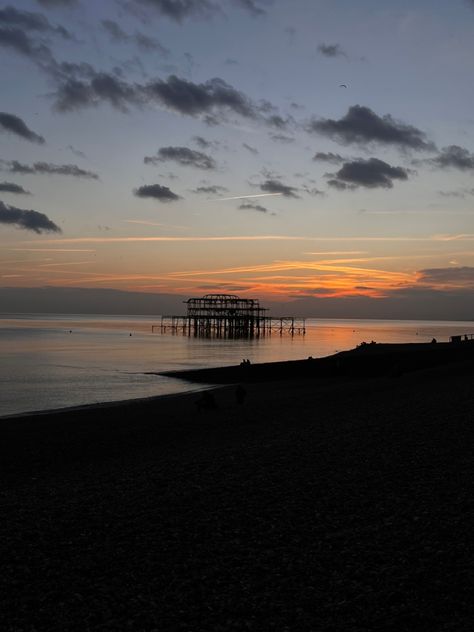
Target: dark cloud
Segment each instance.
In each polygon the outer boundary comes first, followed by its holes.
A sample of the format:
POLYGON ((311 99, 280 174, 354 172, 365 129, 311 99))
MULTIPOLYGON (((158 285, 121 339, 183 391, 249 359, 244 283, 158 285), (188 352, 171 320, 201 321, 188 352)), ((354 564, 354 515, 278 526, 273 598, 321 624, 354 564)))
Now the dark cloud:
POLYGON ((323 43, 318 46, 318 51, 324 56, 329 58, 342 57, 347 58, 347 54, 341 47, 339 44, 327 44, 323 43))
POLYGON ((298 198, 300 197, 296 194, 297 188, 289 186, 284 184, 279 181, 272 179, 268 179, 263 183, 259 185, 261 190, 268 193, 281 193, 284 197, 293 198, 298 198))
POLYGON ((101 21, 102 28, 107 32, 113 42, 120 42, 127 41, 129 38, 128 34, 119 26, 117 22, 107 19, 101 21))
POLYGON ((157 184, 152 185, 144 185, 134 190, 135 196, 142 198, 152 198, 166 203, 176 201, 182 198, 170 190, 168 187, 157 184))
POLYGON ((333 178, 328 180, 328 185, 335 189, 340 191, 351 190, 355 189, 357 187, 354 185, 349 185, 342 181, 333 178))
POLYGON ((160 162, 171 161, 175 162, 183 166, 191 166, 205 170, 211 170, 216 169, 217 166, 215 160, 211 157, 199 151, 193 150, 187 147, 174 147, 170 146, 161 148, 158 151, 157 156, 145 157, 144 160, 145 164, 156 164, 160 162))
POLYGON ((54 95, 56 110, 64 112, 96 106, 104 101, 125 112, 130 105, 141 106, 148 104, 157 104, 177 113, 194 117, 201 117, 210 124, 217 124, 225 119, 229 112, 246 118, 255 119, 261 118, 258 109, 248 97, 219 78, 215 78, 200 84, 171 75, 165 80, 159 79, 143 85, 127 83, 113 74, 95 72, 89 65, 66 68, 62 65, 55 67, 51 66, 49 70, 56 80, 58 86, 54 95))
POLYGON ((169 50, 161 45, 159 41, 142 33, 137 31, 134 35, 129 35, 120 27, 118 23, 112 20, 106 19, 101 21, 101 24, 103 28, 109 35, 112 41, 116 43, 124 43, 131 42, 137 45, 141 50, 146 52, 151 51, 158 51, 164 56, 169 55, 169 50))
POLYGON ((350 107, 346 115, 339 120, 327 119, 313 119, 307 126, 308 131, 321 134, 343 144, 352 144, 377 143, 397 146, 402 149, 410 149, 424 151, 435 151, 435 145, 427 139, 426 134, 415 127, 396 120, 388 114, 381 117, 366 106, 355 105, 350 107))
POLYGON ((284 144, 290 144, 296 141, 293 137, 292 137, 281 134, 271 134, 270 137, 273 141, 278 142, 284 144))
POLYGON ((218 12, 219 12, 219 6, 209 0, 131 0, 128 4, 132 7, 136 4, 154 9, 166 16, 178 22, 182 22, 185 18, 196 16, 205 17, 209 17, 218 12))
POLYGON ((37 0, 38 3, 42 6, 46 8, 68 7, 77 4, 78 0, 37 0))
POLYGON ((452 145, 443 148, 437 156, 427 161, 426 162, 440 169, 451 168, 457 169, 463 171, 474 170, 474 153, 470 153, 467 149, 456 145, 452 145))
MULTIPOLYGON (((140 105, 144 103, 143 95, 135 87, 123 81, 110 73, 97 73, 92 70, 92 79, 88 80, 71 78, 60 81, 58 89, 55 95, 55 110, 62 112, 67 112, 81 109, 85 107, 97 106, 104 101, 121 111, 126 112, 130 105, 140 105)), ((84 72, 79 69, 77 73, 84 72)))
POLYGON ((26 190, 22 187, 14 183, 6 182, 0 182, 0 192, 2 192, 14 194, 19 194, 30 195, 30 192, 26 190))
POLYGON ((31 130, 30 130, 23 120, 15 115, 3 112, 0 112, 0 129, 17 135, 31 142, 39 144, 45 144, 45 139, 31 130))
POLYGON ((284 118, 277 114, 272 114, 266 118, 266 122, 269 126, 274 127, 280 130, 286 130, 294 121, 293 117, 288 117, 284 118))
POLYGON ((233 0, 234 4, 239 6, 246 10, 252 15, 256 17, 261 16, 266 14, 266 12, 260 5, 261 3, 257 0, 233 0))
POLYGON ((393 188, 393 180, 407 180, 409 171, 401 167, 394 167, 383 161, 375 158, 366 160, 359 159, 352 162, 345 163, 341 169, 335 174, 328 174, 329 177, 328 184, 334 188, 341 190, 352 189, 360 186, 368 188, 393 188))
POLYGON ((21 29, 25 31, 34 31, 42 33, 53 34, 59 35, 66 39, 72 39, 71 35, 63 26, 53 26, 46 17, 39 13, 19 10, 11 6, 0 9, 0 26, 3 28, 8 28, 21 29))
POLYGON ((253 147, 246 143, 242 143, 242 145, 246 150, 255 155, 256 155, 259 153, 257 149, 253 147))
POLYGON ((346 160, 341 155, 330 152, 326 153, 324 152, 318 152, 313 156, 313 161, 320 162, 324 162, 336 165, 341 164, 346 160))
POLYGON ((193 190, 193 193, 202 194, 209 194, 216 195, 224 193, 228 191, 227 187, 216 185, 210 185, 208 186, 200 186, 193 190))
POLYGON ((41 63, 42 59, 49 61, 52 57, 51 53, 48 47, 42 44, 39 44, 30 37, 22 30, 18 28, 2 28, 0 25, 0 46, 11 49, 19 54, 30 58, 37 63, 41 63))
POLYGON ((9 161, 0 160, 0 171, 24 175, 28 174, 45 175, 59 175, 70 176, 80 178, 99 180, 99 176, 93 172, 84 170, 75 165, 68 164, 66 165, 59 165, 43 162, 36 162, 32 165, 26 165, 15 160, 9 161))
POLYGON ((138 47, 141 50, 145 52, 159 52, 163 57, 167 57, 170 53, 170 50, 164 46, 156 39, 137 31, 133 36, 132 39, 138 47))
POLYGON ((425 284, 433 284, 437 285, 446 283, 450 286, 465 287, 474 287, 474 267, 465 267, 438 268, 434 269, 426 269, 418 271, 418 282, 425 284))
POLYGON ((21 229, 35 232, 39 234, 45 232, 61 232, 61 229, 44 214, 34 210, 25 210, 7 205, 0 201, 0 224, 12 225, 21 229))
POLYGON ((255 107, 247 96, 237 90, 220 78, 214 78, 203 83, 197 84, 170 74, 167 80, 158 80, 147 85, 145 91, 150 100, 154 100, 168 108, 181 114, 196 116, 209 114, 221 117, 227 110, 246 118, 257 118, 257 112, 255 107))
POLYGON ((269 212, 267 211, 269 210, 262 206, 257 204, 247 203, 242 203, 238 208, 241 210, 254 210, 260 212, 265 213, 269 212))

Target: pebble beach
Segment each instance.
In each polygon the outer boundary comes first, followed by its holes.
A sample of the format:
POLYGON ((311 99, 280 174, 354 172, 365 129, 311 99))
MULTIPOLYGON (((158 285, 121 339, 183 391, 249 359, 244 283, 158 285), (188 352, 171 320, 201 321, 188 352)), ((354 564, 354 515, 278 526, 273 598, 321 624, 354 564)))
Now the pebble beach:
POLYGON ((378 375, 283 376, 246 381, 244 403, 236 403, 234 382, 214 389, 215 409, 198 410, 196 393, 1 419, 2 574, 0 628, 10 632, 123 630, 196 632, 258 630, 281 631, 472 630, 474 615, 471 585, 473 569, 473 513, 474 366, 471 355, 459 361, 378 375))

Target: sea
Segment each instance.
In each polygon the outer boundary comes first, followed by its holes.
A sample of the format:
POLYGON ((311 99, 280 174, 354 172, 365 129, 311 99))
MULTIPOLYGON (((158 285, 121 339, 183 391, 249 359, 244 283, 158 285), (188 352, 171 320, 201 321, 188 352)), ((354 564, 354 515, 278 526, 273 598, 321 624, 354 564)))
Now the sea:
POLYGON ((448 341, 451 335, 474 333, 474 322, 325 319, 307 319, 305 335, 274 334, 250 340, 193 338, 181 334, 161 333, 159 329, 152 330, 153 325, 159 325, 161 318, 150 316, 133 316, 41 314, 0 314, 0 417, 108 402, 175 394, 204 388, 179 379, 158 375, 165 371, 239 364, 245 358, 254 363, 321 357, 354 348, 362 342, 393 343, 428 342, 435 338, 439 341, 448 341))

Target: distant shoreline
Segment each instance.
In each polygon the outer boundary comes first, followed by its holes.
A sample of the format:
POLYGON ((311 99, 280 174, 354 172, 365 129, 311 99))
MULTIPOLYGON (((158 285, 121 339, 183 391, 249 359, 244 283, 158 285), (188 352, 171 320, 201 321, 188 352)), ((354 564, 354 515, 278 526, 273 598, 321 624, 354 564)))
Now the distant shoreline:
POLYGON ((312 377, 316 378, 349 376, 356 377, 393 376, 452 363, 472 360, 474 356, 474 339, 457 343, 417 343, 395 344, 364 343, 354 349, 319 358, 310 357, 305 360, 292 360, 288 361, 212 368, 162 372, 161 375, 188 380, 194 382, 203 382, 225 384, 240 382, 255 382, 303 377, 312 377))

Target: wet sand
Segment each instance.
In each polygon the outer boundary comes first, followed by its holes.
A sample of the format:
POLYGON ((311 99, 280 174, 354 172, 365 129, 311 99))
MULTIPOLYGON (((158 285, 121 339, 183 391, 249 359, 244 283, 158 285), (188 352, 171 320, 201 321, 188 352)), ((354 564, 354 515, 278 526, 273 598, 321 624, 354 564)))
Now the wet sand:
POLYGON ((217 409, 197 412, 197 393, 0 421, 1 443, 2 555, 0 629, 13 631, 118 630, 168 631, 319 630, 472 630, 474 615, 471 584, 473 570, 474 366, 470 356, 439 363, 433 368, 366 375, 353 373, 247 381, 244 405, 235 402, 235 384, 214 390, 217 409))

